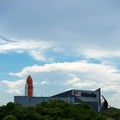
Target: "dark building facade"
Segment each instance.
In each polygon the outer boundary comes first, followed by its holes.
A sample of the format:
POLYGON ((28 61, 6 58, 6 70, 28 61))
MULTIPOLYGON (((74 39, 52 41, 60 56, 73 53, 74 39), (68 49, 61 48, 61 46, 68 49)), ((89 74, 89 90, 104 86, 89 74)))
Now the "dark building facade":
POLYGON ((99 112, 101 109, 101 91, 102 90, 98 89, 94 91, 80 90, 71 90, 55 95, 54 95, 50 97, 37 97, 21 96, 15 96, 14 98, 14 102, 17 103, 21 104, 25 106, 35 106, 35 105, 44 101, 48 101, 50 99, 58 99, 66 101, 71 103, 75 103, 75 104, 83 102, 88 104, 94 109, 99 112))
POLYGON ((63 100, 68 102, 75 103, 79 103, 83 102, 88 104, 94 109, 97 111, 100 111, 101 109, 101 93, 100 89, 98 89, 94 91, 80 90, 70 90, 53 96, 51 96, 51 98, 55 98, 63 100))

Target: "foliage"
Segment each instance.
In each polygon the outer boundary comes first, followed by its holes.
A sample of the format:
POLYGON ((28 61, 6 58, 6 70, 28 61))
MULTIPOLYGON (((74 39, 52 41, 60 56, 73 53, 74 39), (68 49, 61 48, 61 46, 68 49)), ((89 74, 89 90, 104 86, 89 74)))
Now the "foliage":
POLYGON ((79 104, 66 103, 68 102, 64 102, 66 101, 52 99, 47 102, 42 102, 42 103, 37 105, 33 107, 34 106, 28 107, 24 107, 24 106, 12 103, 7 103, 9 104, 0 107, 0 120, 107 120, 105 116, 106 115, 107 117, 107 114, 102 115, 93 110, 91 107, 86 104, 83 103, 79 104))
POLYGON ((102 113, 104 115, 108 117, 108 119, 116 120, 120 120, 120 109, 117 109, 112 107, 102 113))
POLYGON ((17 118, 13 115, 8 115, 4 117, 3 120, 17 120, 17 118))

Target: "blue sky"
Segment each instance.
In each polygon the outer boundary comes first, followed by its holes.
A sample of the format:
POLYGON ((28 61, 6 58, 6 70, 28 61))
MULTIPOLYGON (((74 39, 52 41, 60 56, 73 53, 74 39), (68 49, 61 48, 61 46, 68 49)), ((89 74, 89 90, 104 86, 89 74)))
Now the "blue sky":
POLYGON ((65 90, 72 89, 94 90, 98 88, 101 88, 103 94, 106 98, 111 106, 115 107, 120 108, 120 79, 120 46, 119 48, 120 42, 120 15, 120 11, 119 4, 120 6, 120 1, 116 0, 115 1, 111 0, 33 0, 1 0, 0 3, 0 77, 0 105, 6 104, 7 102, 12 101, 15 95, 24 95, 24 89, 26 77, 30 74, 34 81, 34 95, 37 96, 42 96, 40 95, 48 96, 65 91, 65 90))

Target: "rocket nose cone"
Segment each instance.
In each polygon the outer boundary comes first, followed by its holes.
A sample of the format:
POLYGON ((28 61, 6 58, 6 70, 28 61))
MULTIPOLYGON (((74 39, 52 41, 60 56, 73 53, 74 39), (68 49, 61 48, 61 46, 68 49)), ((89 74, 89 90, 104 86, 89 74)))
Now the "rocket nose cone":
POLYGON ((31 76, 29 75, 26 80, 26 93, 24 93, 28 96, 32 97, 33 95, 33 84, 31 76))
POLYGON ((29 75, 26 80, 27 85, 28 84, 32 84, 32 77, 29 75))

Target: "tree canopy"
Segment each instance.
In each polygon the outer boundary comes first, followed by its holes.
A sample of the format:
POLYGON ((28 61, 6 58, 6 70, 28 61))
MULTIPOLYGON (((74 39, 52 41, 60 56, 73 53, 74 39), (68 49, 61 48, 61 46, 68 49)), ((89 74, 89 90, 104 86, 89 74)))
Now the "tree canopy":
POLYGON ((88 105, 84 103, 76 104, 66 102, 61 100, 52 99, 47 102, 43 102, 35 106, 25 107, 21 105, 12 103, 10 102, 6 105, 0 107, 0 120, 107 120, 108 113, 103 113, 102 114, 98 113, 95 111, 88 105))

